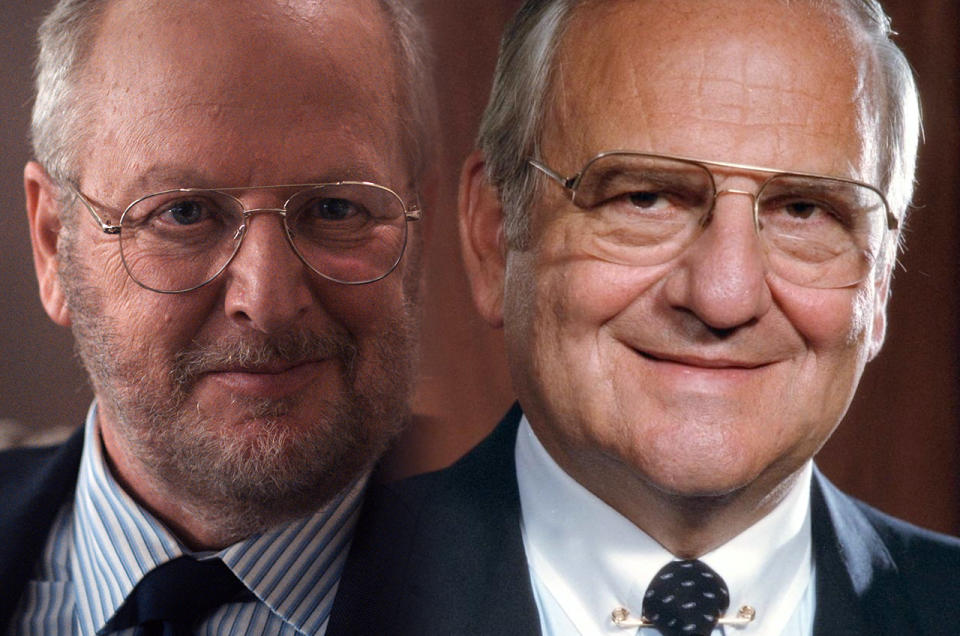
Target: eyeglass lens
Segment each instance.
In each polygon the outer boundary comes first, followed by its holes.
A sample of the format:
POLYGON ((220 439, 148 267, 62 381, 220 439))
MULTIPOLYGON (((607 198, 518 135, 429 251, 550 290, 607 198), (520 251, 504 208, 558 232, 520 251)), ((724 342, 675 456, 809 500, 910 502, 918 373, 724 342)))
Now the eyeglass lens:
MULTIPOLYGON (((150 289, 166 292, 187 291, 210 281, 225 268, 238 250, 251 215, 238 199, 224 192, 213 190, 189 190, 158 193, 138 200, 125 211, 121 220, 120 244, 124 264, 135 281, 150 289)), ((376 280, 391 272, 403 254, 406 238, 406 216, 404 204, 392 191, 372 184, 332 184, 311 187, 293 194, 284 205, 284 227, 291 246, 305 264, 322 276, 342 283, 361 283, 376 280)))
MULTIPOLYGON (((584 215, 588 232, 610 260, 632 265, 654 265, 663 263, 680 254, 709 223, 716 196, 715 182, 706 166, 689 161, 644 155, 614 154, 599 157, 588 164, 575 185, 573 203, 591 213, 584 215)), ((822 177, 808 177, 786 174, 770 177, 755 195, 757 228, 767 254, 768 267, 777 275, 798 285, 817 287, 838 287, 854 284, 865 278, 876 259, 883 240, 887 209, 879 193, 865 185, 822 177)))

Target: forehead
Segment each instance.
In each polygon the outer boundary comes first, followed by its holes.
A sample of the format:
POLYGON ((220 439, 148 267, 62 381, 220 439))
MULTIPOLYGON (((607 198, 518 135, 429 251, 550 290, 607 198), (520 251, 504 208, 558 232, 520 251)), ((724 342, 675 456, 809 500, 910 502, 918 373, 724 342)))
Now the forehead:
POLYGON ((863 61, 846 24, 838 15, 814 9, 811 3, 774 0, 613 0, 583 4, 573 15, 560 44, 552 84, 554 98, 544 126, 543 145, 546 156, 560 153, 581 164, 564 168, 577 170, 585 159, 600 151, 621 148, 780 168, 851 176, 864 167, 864 112, 861 78, 863 61))
MULTIPOLYGON (((207 174, 220 185, 244 185, 320 177, 337 162, 388 172, 397 153, 384 150, 398 147, 399 119, 395 60, 389 28, 375 0, 268 1, 238 0, 228 3, 181 0, 147 1, 115 0, 106 11, 83 73, 87 94, 95 112, 88 143, 104 150, 103 158, 125 174, 140 174, 156 165, 207 174)), ((107 169, 91 155, 87 168, 107 169)))

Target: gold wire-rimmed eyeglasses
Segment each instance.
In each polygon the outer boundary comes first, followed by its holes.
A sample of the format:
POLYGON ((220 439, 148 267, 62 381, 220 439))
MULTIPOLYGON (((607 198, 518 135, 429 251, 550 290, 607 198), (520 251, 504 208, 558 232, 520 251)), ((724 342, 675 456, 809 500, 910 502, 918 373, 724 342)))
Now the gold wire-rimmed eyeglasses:
POLYGON ((866 279, 880 257, 889 231, 897 231, 899 224, 881 191, 870 184, 846 178, 675 156, 618 150, 601 153, 588 160, 581 171, 566 178, 538 159, 528 159, 529 164, 568 191, 572 203, 583 212, 585 236, 592 239, 599 257, 627 265, 646 266, 665 263, 682 253, 710 223, 717 198, 726 193, 752 197, 754 227, 762 243, 769 271, 796 285, 818 288, 837 288, 853 286, 866 279), (766 176, 755 192, 736 189, 718 189, 712 168, 766 176))
POLYGON ((104 233, 118 236, 122 261, 131 279, 142 287, 155 292, 172 294, 192 291, 212 281, 227 268, 239 250, 251 218, 260 214, 276 214, 281 217, 288 244, 306 267, 323 278, 342 284, 357 285, 375 282, 389 275, 400 262, 407 242, 407 222, 421 219, 419 203, 409 206, 390 188, 368 181, 340 181, 327 183, 215 188, 181 188, 165 190, 138 198, 123 209, 116 224, 108 223, 94 208, 110 209, 94 201, 73 184, 68 187, 81 201, 104 233), (293 191, 278 208, 247 208, 235 194, 262 191, 293 191))

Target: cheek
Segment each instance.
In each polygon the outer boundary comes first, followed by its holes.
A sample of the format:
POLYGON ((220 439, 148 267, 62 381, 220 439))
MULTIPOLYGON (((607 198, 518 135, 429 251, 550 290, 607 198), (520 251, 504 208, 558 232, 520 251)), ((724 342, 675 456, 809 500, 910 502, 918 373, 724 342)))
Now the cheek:
POLYGON ((508 257, 504 306, 504 327, 508 358, 515 385, 524 386, 532 381, 548 390, 555 389, 561 394, 579 394, 602 379, 617 372, 610 366, 618 363, 615 353, 619 350, 605 334, 606 326, 652 289, 663 276, 663 269, 629 267, 602 262, 591 258, 566 255, 551 260, 548 254, 531 252, 511 253, 508 257))
POLYGON ((190 347, 192 343, 210 338, 215 328, 211 318, 215 292, 199 290, 188 294, 170 296, 157 294, 133 285, 125 293, 116 295, 115 308, 111 310, 119 336, 125 341, 125 348, 134 356, 150 363, 141 362, 143 367, 153 366, 163 373, 168 373, 175 357, 180 352, 190 347))
POLYGON ((395 272, 385 279, 367 285, 349 286, 325 281, 316 296, 318 306, 338 324, 360 343, 366 340, 376 340, 383 337, 383 333, 387 326, 400 323, 407 324, 415 320, 413 303, 408 302, 403 278, 395 272))
POLYGON ((874 309, 878 300, 872 286, 864 284, 854 289, 805 289, 792 287, 785 289, 772 284, 770 288, 787 318, 807 343, 810 350, 820 356, 864 346, 869 339, 873 326, 874 309))
POLYGON ((667 265, 652 267, 641 267, 616 263, 605 258, 590 241, 578 236, 579 225, 557 221, 549 234, 553 239, 546 239, 535 249, 523 254, 521 269, 532 274, 515 276, 511 268, 507 273, 507 279, 512 285, 517 278, 523 280, 513 291, 520 303, 533 306, 533 311, 528 313, 542 324, 532 325, 540 329, 549 324, 569 337, 595 336, 605 324, 619 315, 638 299, 646 294, 667 272, 667 265))

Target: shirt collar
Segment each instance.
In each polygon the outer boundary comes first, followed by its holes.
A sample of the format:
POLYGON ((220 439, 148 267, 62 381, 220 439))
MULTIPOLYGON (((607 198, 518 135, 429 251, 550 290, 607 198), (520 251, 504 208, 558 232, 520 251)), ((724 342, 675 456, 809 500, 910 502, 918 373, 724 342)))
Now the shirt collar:
POLYGON ((369 476, 369 472, 360 477, 332 501, 314 514, 249 538, 217 552, 192 553, 162 523, 130 497, 114 479, 105 462, 94 403, 88 413, 72 523, 75 549, 70 567, 76 587, 77 610, 81 621, 97 630, 105 625, 142 577, 156 567, 176 557, 188 554, 201 558, 219 557, 257 597, 285 621, 303 633, 317 633, 329 614, 369 476))
MULTIPOLYGON (((658 570, 675 557, 660 544, 564 472, 543 447, 524 416, 521 422, 516 449, 517 473, 521 503, 524 546, 532 572, 548 590, 568 619, 581 633, 625 634, 610 619, 613 608, 623 606, 639 617, 646 586, 658 570)), ((731 593, 730 617, 744 604, 757 609, 756 619, 741 634, 780 634, 802 600, 812 575, 809 491, 813 464, 808 463, 782 501, 764 518, 727 543, 700 558, 723 576, 731 593)))

